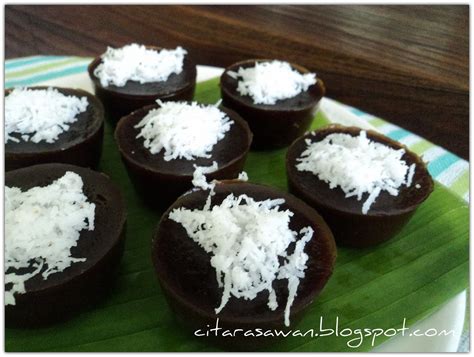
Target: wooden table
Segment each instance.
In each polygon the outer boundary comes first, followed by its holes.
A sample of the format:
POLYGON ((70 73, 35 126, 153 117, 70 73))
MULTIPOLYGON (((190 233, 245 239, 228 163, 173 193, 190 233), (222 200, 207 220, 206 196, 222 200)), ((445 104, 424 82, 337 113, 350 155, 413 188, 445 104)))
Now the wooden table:
POLYGON ((104 52, 107 45, 118 46, 133 42, 170 47, 181 45, 189 50, 200 64, 223 66, 248 58, 278 58, 299 63, 316 72, 326 83, 328 96, 389 120, 438 144, 467 159, 469 154, 469 11, 468 5, 382 6, 369 5, 257 6, 164 6, 107 6, 63 5, 47 6, 7 5, 5 11, 5 58, 42 54, 61 54, 94 56, 104 52))

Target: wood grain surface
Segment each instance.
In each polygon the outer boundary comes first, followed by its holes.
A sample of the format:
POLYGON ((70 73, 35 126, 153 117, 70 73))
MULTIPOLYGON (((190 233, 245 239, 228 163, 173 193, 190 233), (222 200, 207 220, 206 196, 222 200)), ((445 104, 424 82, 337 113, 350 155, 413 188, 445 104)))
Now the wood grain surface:
POLYGON ((165 5, 144 6, 110 5, 6 5, 5 10, 5 57, 9 58, 39 54, 58 54, 95 56, 101 54, 107 46, 120 46, 132 42, 170 47, 181 45, 189 50, 199 64, 227 66, 234 62, 249 58, 278 58, 298 63, 317 73, 327 85, 328 96, 381 117, 422 136, 468 160, 469 152, 469 5, 337 5, 234 5, 169 6, 165 5))

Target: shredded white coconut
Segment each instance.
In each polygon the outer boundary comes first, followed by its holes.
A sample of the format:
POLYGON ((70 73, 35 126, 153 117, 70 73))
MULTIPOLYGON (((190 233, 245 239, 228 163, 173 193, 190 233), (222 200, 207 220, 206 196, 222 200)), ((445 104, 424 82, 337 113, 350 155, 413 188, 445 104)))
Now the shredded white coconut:
POLYGON ((249 180, 247 172, 243 171, 240 174, 239 172, 238 179, 239 180, 243 181, 247 181, 249 180))
POLYGON ((5 305, 15 305, 15 295, 25 293, 25 282, 40 273, 45 280, 53 273, 62 272, 73 263, 85 261, 87 259, 71 257, 71 248, 77 245, 81 230, 94 230, 95 204, 88 201, 82 190, 83 186, 82 178, 74 172, 66 172, 64 176, 45 187, 35 187, 23 192, 17 187, 5 187, 5 284, 13 284, 5 292, 5 305), (32 273, 20 274, 17 270, 30 267, 36 268, 32 273))
POLYGON ((95 68, 94 75, 99 79, 102 86, 105 87, 112 84, 118 87, 123 87, 127 81, 136 81, 140 83, 160 82, 167 81, 170 75, 182 73, 184 57, 188 52, 179 46, 175 50, 163 49, 159 51, 148 49, 143 45, 133 43, 117 49, 108 47, 106 52, 101 56, 102 62, 95 68))
POLYGON ((415 164, 412 164, 409 168, 408 175, 406 180, 406 184, 408 187, 411 186, 412 181, 414 176, 415 170, 415 164))
POLYGON ((18 138, 11 136, 12 133, 20 133, 23 141, 31 141, 35 143, 42 141, 49 143, 54 143, 58 138, 58 136, 69 129, 69 124, 76 122, 79 114, 86 111, 89 103, 86 97, 67 96, 61 93, 56 88, 39 89, 18 87, 12 90, 10 94, 5 98, 5 144, 10 140, 14 142, 21 142, 18 138))
POLYGON ((238 79, 237 91, 243 96, 247 95, 252 97, 255 104, 262 104, 273 105, 279 100, 292 98, 305 91, 312 85, 316 83, 316 74, 312 73, 301 74, 297 71, 293 69, 289 63, 275 60, 270 62, 256 62, 254 67, 244 68, 240 67, 237 72, 229 71, 227 72, 230 77, 238 79))
POLYGON ((328 184, 331 189, 339 187, 344 191, 346 197, 356 196, 359 202, 365 193, 369 194, 362 207, 362 213, 366 214, 381 192, 385 191, 394 196, 398 195, 400 187, 404 185, 410 187, 415 169, 415 164, 408 166, 402 157, 406 151, 403 149, 396 150, 388 146, 373 141, 367 138, 366 131, 361 131, 359 135, 354 137, 348 134, 336 133, 328 135, 321 141, 313 142, 309 139, 306 139, 307 148, 297 160, 296 168, 300 171, 309 171, 328 184))
POLYGON ((164 159, 168 161, 179 158, 183 158, 187 160, 193 160, 198 157, 207 158, 211 157, 210 153, 216 143, 223 139, 233 123, 224 112, 212 105, 201 105, 195 102, 190 103, 182 102, 162 102, 158 100, 160 108, 151 110, 134 128, 142 128, 136 138, 144 137, 144 147, 148 149, 153 155, 164 149, 164 159))
POLYGON ((205 174, 214 172, 218 169, 218 165, 216 161, 213 161, 213 162, 212 166, 207 167, 194 165, 195 171, 193 172, 193 176, 192 183, 194 187, 203 189, 204 190, 210 189, 212 193, 215 187, 215 182, 208 183, 206 179, 205 174))
POLYGON ((185 229, 189 237, 199 244, 204 250, 212 255, 211 266, 215 268, 218 285, 224 289, 220 305, 215 310, 218 315, 232 296, 252 301, 261 291, 269 291, 268 307, 274 311, 278 305, 272 284, 275 279, 287 279, 289 294, 284 314, 285 325, 290 326, 290 309, 296 296, 300 279, 304 277, 308 257, 304 250, 306 243, 312 238, 314 231, 309 226, 302 229, 299 233, 292 231, 289 227, 290 220, 294 213, 289 210, 280 210, 280 205, 284 203, 284 199, 257 201, 246 195, 235 196, 230 193, 221 204, 210 207, 210 195, 203 210, 182 208, 174 209, 169 215, 170 219, 181 224, 185 229), (287 248, 296 240, 294 254, 288 255, 287 248))

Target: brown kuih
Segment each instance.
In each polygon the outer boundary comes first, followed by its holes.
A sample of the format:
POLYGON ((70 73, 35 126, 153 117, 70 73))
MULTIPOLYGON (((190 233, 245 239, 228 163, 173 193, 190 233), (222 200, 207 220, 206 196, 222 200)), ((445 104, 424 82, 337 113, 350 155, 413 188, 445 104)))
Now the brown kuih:
MULTIPOLYGON (((12 133, 10 135, 19 139, 19 142, 8 141, 5 145, 5 170, 8 171, 39 164, 56 162, 76 165, 96 169, 99 163, 102 151, 104 124, 104 110, 102 105, 98 99, 93 95, 80 89, 51 87, 57 89, 61 93, 68 96, 87 97, 89 104, 86 111, 77 116, 78 121, 71 123, 68 130, 60 134, 57 141, 53 143, 25 141, 21 139, 21 133, 12 133)), ((45 86, 28 87, 33 90, 43 90, 49 88, 45 86)), ((10 94, 12 90, 6 90, 6 97, 10 94)))
MULTIPOLYGON (((325 95, 325 87, 323 81, 317 77, 317 83, 309 87, 307 91, 303 92, 292 98, 277 101, 275 105, 258 104, 254 104, 251 96, 242 96, 237 90, 237 86, 238 80, 233 78, 228 75, 229 71, 237 72, 240 67, 245 68, 254 66, 256 62, 266 62, 271 60, 257 60, 253 59, 236 63, 226 68, 220 79, 220 86, 223 105, 234 110, 238 113, 247 121, 254 136, 252 148, 260 150, 265 149, 275 149, 285 147, 292 143, 295 139, 306 132, 311 124, 319 104, 320 99, 325 95)), ((295 64, 290 64, 292 68, 301 73, 310 73, 307 69, 295 64)))
MULTIPOLYGON (((187 54, 184 59, 182 72, 178 74, 172 73, 166 81, 145 83, 142 84, 136 81, 129 81, 122 87, 111 85, 104 87, 101 84, 99 79, 95 76, 94 71, 101 62, 101 56, 96 57, 88 66, 88 72, 93 84, 96 96, 103 102, 108 118, 115 123, 122 117, 129 114, 135 110, 154 103, 158 99, 165 101, 187 101, 192 100, 195 90, 197 72, 195 63, 187 54)), ((162 47, 146 46, 146 48, 160 51, 162 47)))
MULTIPOLYGON (((314 231, 313 238, 306 244, 305 251, 309 257, 304 277, 300 281, 296 296, 290 311, 290 328, 284 326, 284 312, 288 295, 288 280, 274 280, 273 286, 277 297, 278 307, 274 312, 268 308, 268 292, 260 292, 254 300, 238 299, 232 295, 227 304, 217 316, 214 309, 220 305, 223 289, 218 286, 215 269, 210 264, 211 256, 188 236, 183 226, 169 218, 169 214, 172 210, 184 207, 188 209, 202 209, 210 192, 201 190, 181 196, 163 215, 154 234, 152 244, 152 258, 158 279, 166 298, 178 321, 192 333, 200 328, 199 333, 204 333, 215 326, 218 317, 221 329, 263 330, 274 329, 286 331, 295 327, 307 309, 322 290, 330 277, 334 267, 337 252, 332 233, 320 215, 301 200, 289 194, 270 187, 233 180, 217 182, 211 206, 219 204, 230 194, 237 196, 245 194, 257 201, 282 198, 286 201, 280 206, 284 210, 288 209, 295 213, 289 224, 290 230, 299 231, 304 227, 310 226, 314 231)), ((200 341, 208 341, 230 350, 254 350, 278 341, 277 337, 244 337, 237 333, 235 337, 216 337, 212 332, 210 337, 200 337, 200 341)))
POLYGON ((12 171, 5 174, 5 184, 10 187, 20 187, 23 191, 38 186, 46 186, 62 176, 68 171, 74 172, 81 176, 84 183, 83 190, 89 201, 95 203, 95 228, 91 231, 85 230, 81 231, 77 246, 71 248, 71 256, 81 258, 87 258, 87 261, 74 263, 63 271, 52 274, 45 280, 40 274, 26 281, 25 285, 26 293, 15 295, 16 305, 5 305, 5 323, 7 327, 39 327, 66 320, 91 307, 106 295, 115 281, 114 277, 118 268, 123 252, 125 236, 126 214, 125 202, 119 190, 106 175, 81 167, 63 164, 44 164, 12 171))
POLYGON ((289 148, 286 159, 286 167, 289 191, 302 199, 317 210, 324 218, 332 230, 338 245, 348 246, 361 248, 375 245, 388 240, 397 234, 412 216, 419 205, 426 200, 433 190, 433 181, 422 159, 401 144, 381 134, 371 130, 366 130, 368 139, 386 145, 394 149, 404 149, 405 153, 402 158, 408 165, 415 164, 415 173, 410 187, 403 186, 399 188, 399 196, 392 196, 387 191, 382 191, 367 213, 362 214, 362 206, 367 194, 359 201, 354 197, 346 198, 344 192, 338 187, 330 190, 329 185, 310 172, 298 171, 296 167, 297 159, 307 147, 305 140, 310 138, 312 142, 323 140, 327 135, 334 133, 345 133, 357 137, 362 129, 355 127, 346 127, 339 125, 331 125, 298 138, 289 148), (415 187, 420 184, 420 188, 415 187))
POLYGON ((140 131, 135 127, 149 111, 160 106, 156 104, 139 109, 121 119, 116 127, 115 136, 123 162, 134 187, 148 205, 157 208, 167 208, 179 196, 193 187, 192 182, 195 166, 211 166, 214 160, 218 165, 218 171, 206 174, 207 180, 220 179, 229 179, 236 178, 243 168, 252 140, 252 135, 247 124, 238 114, 224 107, 218 108, 226 113, 230 119, 234 121, 224 138, 215 144, 210 154, 211 158, 197 158, 193 160, 179 159, 164 161, 164 150, 152 155, 143 144, 144 138, 136 138, 140 131))

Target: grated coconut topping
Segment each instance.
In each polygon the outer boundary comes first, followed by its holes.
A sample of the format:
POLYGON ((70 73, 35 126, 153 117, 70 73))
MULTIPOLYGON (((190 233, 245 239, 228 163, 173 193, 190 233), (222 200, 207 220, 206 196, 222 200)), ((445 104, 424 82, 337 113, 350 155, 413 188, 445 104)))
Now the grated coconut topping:
POLYGON ((98 65, 94 71, 94 75, 99 79, 102 86, 106 87, 111 84, 121 88, 129 81, 136 81, 142 84, 153 82, 166 82, 171 74, 181 74, 183 67, 183 61, 188 51, 179 46, 175 50, 163 49, 159 51, 151 49, 147 49, 144 45, 140 45, 133 43, 117 49, 108 47, 105 53, 101 56, 102 62, 98 65))
POLYGON ((213 105, 201 105, 195 102, 190 103, 182 102, 162 102, 158 100, 160 108, 151 110, 134 128, 141 129, 136 138, 144 137, 144 147, 148 149, 152 154, 156 154, 164 149, 164 157, 165 161, 180 159, 193 160, 198 157, 207 158, 211 157, 210 153, 216 143, 223 139, 226 133, 234 122, 228 118, 226 114, 213 105))
POLYGON ((46 280, 49 275, 63 271, 73 263, 85 261, 87 258, 76 258, 71 256, 71 248, 77 245, 81 230, 94 230, 95 204, 87 201, 87 197, 83 193, 83 181, 79 175, 73 172, 66 172, 65 175, 48 186, 40 187, 35 187, 23 192, 18 187, 5 187, 5 285, 11 284, 11 287, 5 289, 5 305, 15 305, 15 295, 25 293, 25 282, 39 274, 46 280), (34 267, 32 272, 21 274, 17 270, 34 267))
POLYGON ((344 191, 346 197, 356 196, 360 202, 364 194, 369 194, 362 206, 362 213, 366 214, 381 192, 385 191, 394 196, 398 196, 400 187, 405 186, 411 186, 415 170, 415 164, 408 166, 402 157, 406 151, 403 149, 396 150, 388 146, 373 141, 367 138, 366 131, 361 131, 359 135, 354 137, 348 134, 338 133, 330 134, 320 141, 316 142, 306 139, 307 148, 297 160, 296 168, 300 171, 311 172, 321 180, 327 183, 332 190, 339 187, 344 191))
POLYGON ((197 188, 201 188, 201 189, 205 190, 209 189, 212 193, 215 187, 215 182, 208 183, 205 174, 211 173, 217 171, 218 169, 218 165, 216 161, 213 161, 212 165, 207 167, 203 166, 201 166, 193 165, 195 169, 193 173, 192 185, 197 188))
POLYGON ((11 136, 12 133, 20 133, 23 141, 30 141, 37 143, 44 141, 48 143, 53 143, 58 139, 59 135, 68 130, 71 124, 78 120, 77 116, 81 113, 86 111, 88 106, 88 101, 86 97, 67 96, 61 93, 56 89, 50 87, 44 90, 18 87, 12 90, 10 94, 5 98, 5 143, 10 141, 17 142, 21 142, 18 138, 11 136))
POLYGON ((305 91, 312 85, 316 83, 316 74, 312 73, 301 74, 297 71, 293 69, 289 63, 275 60, 270 62, 256 62, 254 67, 243 68, 239 68, 237 72, 231 71, 227 72, 230 77, 238 80, 237 90, 241 96, 251 96, 255 104, 275 105, 278 100, 292 98, 305 91))
POLYGON ((191 239, 212 256, 210 265, 216 270, 216 277, 219 287, 223 288, 221 303, 214 311, 219 314, 232 296, 249 300, 255 299, 258 293, 265 291, 269 292, 268 307, 274 311, 278 306, 275 292, 271 284, 277 279, 287 279, 289 295, 284 312, 285 325, 290 326, 290 309, 297 294, 300 279, 304 278, 308 256, 304 251, 305 245, 313 236, 314 230, 309 226, 301 229, 299 233, 293 231, 288 227, 293 213, 289 210, 281 210, 280 205, 284 203, 284 199, 257 201, 246 195, 235 196, 230 193, 220 205, 214 205, 211 209, 211 197, 214 193, 213 186, 203 209, 190 210, 182 207, 174 210, 168 215, 170 219, 182 225, 191 239), (293 254, 286 253, 291 243, 294 243, 295 248, 293 254))

